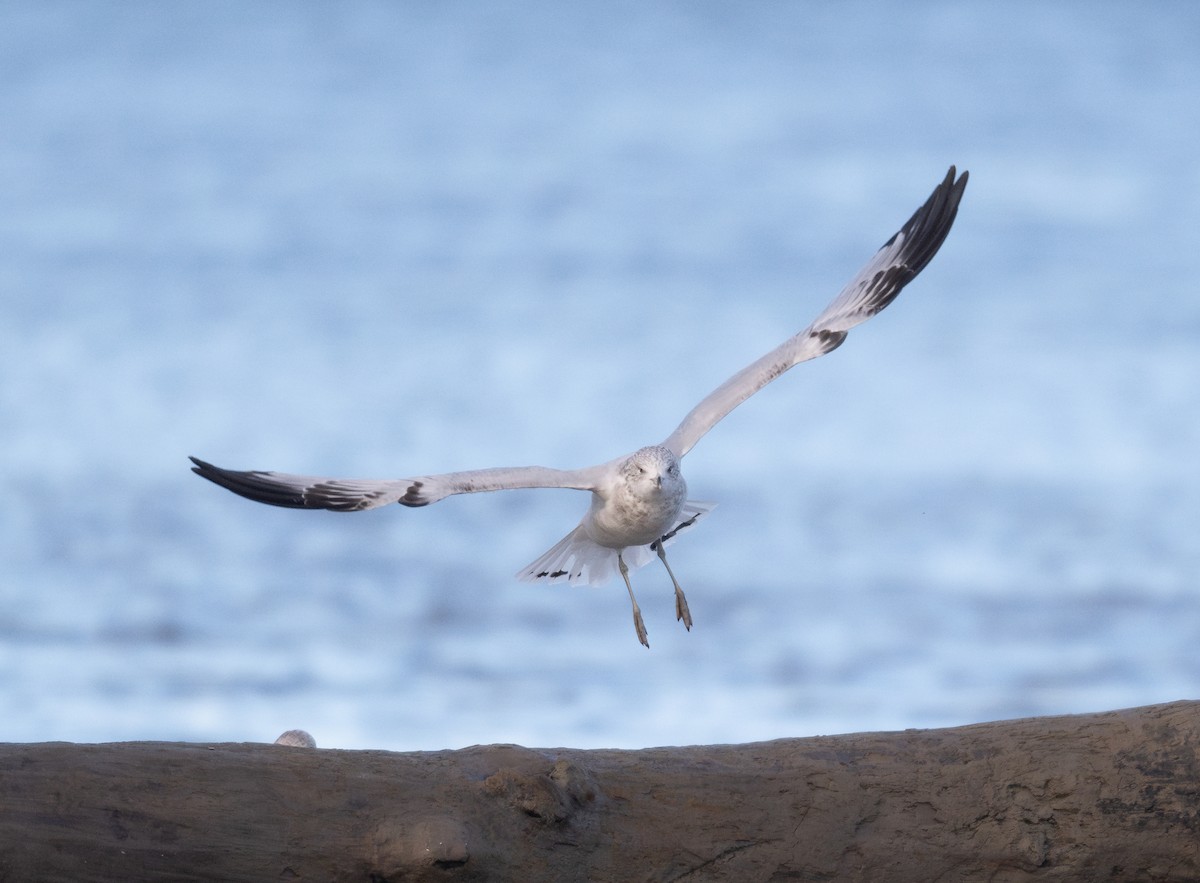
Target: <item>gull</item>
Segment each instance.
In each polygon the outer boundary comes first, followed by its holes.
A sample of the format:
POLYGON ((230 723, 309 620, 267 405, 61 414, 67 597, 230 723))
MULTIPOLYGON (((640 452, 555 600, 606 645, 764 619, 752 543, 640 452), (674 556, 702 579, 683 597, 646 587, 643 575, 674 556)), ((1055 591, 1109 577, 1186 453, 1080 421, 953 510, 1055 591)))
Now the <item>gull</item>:
POLYGON ((616 568, 627 586, 638 641, 649 648, 647 632, 628 574, 658 556, 674 585, 676 617, 690 632, 692 619, 684 593, 667 560, 664 548, 714 508, 715 503, 690 500, 680 461, 699 440, 734 408, 794 365, 829 353, 844 342, 849 330, 883 310, 932 259, 951 230, 968 178, 966 170, 958 178, 952 165, 944 179, 899 231, 885 243, 810 325, 732 376, 697 404, 665 440, 598 465, 568 471, 540 466, 491 468, 388 480, 337 479, 266 471, 231 471, 192 457, 193 472, 243 497, 273 506, 352 512, 396 503, 409 507, 423 507, 452 495, 529 488, 563 488, 590 491, 590 506, 577 527, 516 576, 522 581, 602 586, 616 568))

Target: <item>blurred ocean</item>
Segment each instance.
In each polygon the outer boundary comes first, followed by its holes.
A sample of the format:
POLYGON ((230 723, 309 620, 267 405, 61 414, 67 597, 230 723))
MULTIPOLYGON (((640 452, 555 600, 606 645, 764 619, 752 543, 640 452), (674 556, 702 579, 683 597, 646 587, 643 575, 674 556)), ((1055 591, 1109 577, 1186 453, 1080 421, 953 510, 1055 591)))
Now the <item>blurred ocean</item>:
POLYGON ((1200 300, 1194 275, 1200 212, 1200 9, 1193 3, 657 3, 25 3, 0 11, 0 741, 263 740, 302 726, 327 748, 440 749, 479 743, 626 747, 749 740, 1118 708, 1200 695, 1200 300), (452 498, 431 508, 343 515, 271 509, 234 497, 189 473, 188 453, 231 467, 383 478, 495 465, 583 466, 664 438, 701 395, 803 326, 927 196, 952 162, 972 175, 955 230, 925 274, 832 356, 801 366, 743 405, 685 460, 692 496, 721 506, 671 551, 697 623, 690 634, 674 621, 670 581, 656 562, 634 575, 653 649, 637 645, 624 588, 529 587, 512 576, 574 526, 588 502, 578 491, 534 491, 452 498))

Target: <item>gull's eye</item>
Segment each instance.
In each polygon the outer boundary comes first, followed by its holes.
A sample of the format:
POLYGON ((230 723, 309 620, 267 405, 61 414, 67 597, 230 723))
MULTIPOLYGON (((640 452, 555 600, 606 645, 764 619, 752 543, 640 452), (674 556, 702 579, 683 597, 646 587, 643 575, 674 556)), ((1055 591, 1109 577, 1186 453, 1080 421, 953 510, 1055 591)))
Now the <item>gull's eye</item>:
POLYGON ((645 475, 646 471, 644 467, 643 467, 639 465, 636 467, 639 475, 645 475))

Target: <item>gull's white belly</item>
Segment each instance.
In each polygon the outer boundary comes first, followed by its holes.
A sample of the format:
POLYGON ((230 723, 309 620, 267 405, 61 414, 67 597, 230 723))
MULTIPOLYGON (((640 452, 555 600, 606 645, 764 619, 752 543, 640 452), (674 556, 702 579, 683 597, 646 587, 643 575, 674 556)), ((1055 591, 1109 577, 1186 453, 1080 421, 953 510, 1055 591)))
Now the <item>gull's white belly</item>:
POLYGON ((681 488, 657 489, 649 494, 618 493, 606 501, 593 495, 593 506, 584 520, 584 527, 590 538, 598 544, 610 548, 620 549, 625 547, 649 544, 660 538, 677 523, 686 495, 686 486, 681 488))

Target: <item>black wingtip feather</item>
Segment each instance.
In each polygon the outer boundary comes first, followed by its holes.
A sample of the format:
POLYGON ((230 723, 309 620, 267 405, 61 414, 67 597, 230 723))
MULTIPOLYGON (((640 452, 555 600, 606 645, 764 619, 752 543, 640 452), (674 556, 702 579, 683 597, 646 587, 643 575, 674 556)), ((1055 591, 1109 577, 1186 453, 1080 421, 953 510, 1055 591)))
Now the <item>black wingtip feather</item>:
POLYGON ((871 295, 865 306, 867 313, 872 316, 883 310, 898 296, 902 289, 928 265, 944 243, 954 222, 970 174, 966 171, 957 176, 956 166, 951 165, 944 179, 933 191, 926 201, 883 247, 887 248, 901 235, 904 241, 893 265, 880 273, 870 282, 871 295))
POLYGON ((969 178, 969 172, 965 171, 956 178, 957 172, 955 165, 951 165, 944 180, 936 187, 922 207, 918 209, 901 230, 906 238, 903 254, 906 265, 914 278, 930 262, 945 241, 953 224, 969 178))
POLYGON ((236 471, 218 467, 190 455, 193 465, 192 472, 238 495, 254 501, 270 505, 288 508, 312 508, 303 494, 287 488, 265 478, 266 473, 258 471, 236 471))

